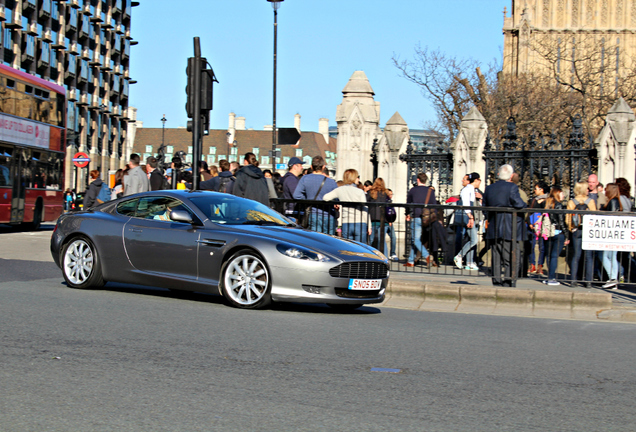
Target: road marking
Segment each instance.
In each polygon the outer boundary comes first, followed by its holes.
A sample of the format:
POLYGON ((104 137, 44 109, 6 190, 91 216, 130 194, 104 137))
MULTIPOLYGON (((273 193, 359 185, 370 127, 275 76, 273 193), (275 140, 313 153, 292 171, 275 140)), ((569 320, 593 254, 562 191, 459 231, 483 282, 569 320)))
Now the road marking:
POLYGON ((374 372, 396 373, 400 373, 401 371, 401 369, 386 368, 371 368, 371 371, 374 372))

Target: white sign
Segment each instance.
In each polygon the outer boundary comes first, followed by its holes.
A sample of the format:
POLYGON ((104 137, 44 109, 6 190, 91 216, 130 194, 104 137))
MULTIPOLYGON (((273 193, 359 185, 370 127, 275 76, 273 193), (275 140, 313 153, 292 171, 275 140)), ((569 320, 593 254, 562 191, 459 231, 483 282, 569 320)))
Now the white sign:
POLYGON ((582 250, 601 250, 624 251, 636 251, 636 216, 617 216, 591 215, 587 214, 583 216, 582 232, 582 250))
POLYGON ((12 143, 39 147, 48 149, 50 144, 50 128, 48 125, 25 119, 4 114, 0 114, 0 140, 12 143))

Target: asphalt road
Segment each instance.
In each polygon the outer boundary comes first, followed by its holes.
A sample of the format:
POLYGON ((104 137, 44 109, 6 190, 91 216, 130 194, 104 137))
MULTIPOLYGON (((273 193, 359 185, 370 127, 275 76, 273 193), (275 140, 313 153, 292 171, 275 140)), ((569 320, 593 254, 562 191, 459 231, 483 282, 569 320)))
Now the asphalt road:
MULTIPOLYGON (((351 314, 338 314, 323 306, 285 305, 262 311, 236 310, 225 305, 219 297, 111 284, 100 290, 76 290, 65 287, 61 273, 45 260, 8 259, 2 254, 0 277, 0 431, 252 431, 404 431, 531 431, 634 430, 636 414, 632 408, 636 392, 636 375, 633 364, 636 354, 635 325, 421 312, 369 307, 351 314)), ((21 234, 0 235, 0 250, 8 244, 29 245, 33 235, 21 234)))

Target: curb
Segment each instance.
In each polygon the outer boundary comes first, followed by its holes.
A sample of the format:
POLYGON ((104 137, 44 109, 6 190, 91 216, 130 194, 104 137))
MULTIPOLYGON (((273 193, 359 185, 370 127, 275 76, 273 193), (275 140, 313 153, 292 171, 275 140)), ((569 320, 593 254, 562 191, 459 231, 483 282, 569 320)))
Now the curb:
POLYGON ((477 313, 486 314, 552 318, 636 322, 636 310, 612 309, 612 297, 610 293, 594 293, 534 290, 511 288, 480 287, 461 285, 447 285, 401 280, 389 280, 384 302, 380 305, 384 306, 416 310, 477 313))

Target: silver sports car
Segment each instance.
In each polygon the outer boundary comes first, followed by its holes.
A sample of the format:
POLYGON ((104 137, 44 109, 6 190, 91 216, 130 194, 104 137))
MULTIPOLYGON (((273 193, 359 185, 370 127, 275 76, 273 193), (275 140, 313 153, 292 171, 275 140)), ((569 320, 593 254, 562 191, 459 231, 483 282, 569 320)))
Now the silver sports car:
POLYGON ((335 308, 353 309, 365 304, 383 302, 389 272, 389 263, 383 254, 367 245, 303 229, 289 219, 260 203, 223 193, 203 191, 181 191, 171 190, 143 193, 108 202, 87 211, 62 215, 58 220, 51 241, 51 252, 56 263, 61 269, 68 286, 76 288, 99 287, 107 281, 138 284, 174 289, 221 294, 231 305, 242 308, 261 308, 272 302, 326 303, 335 308))

